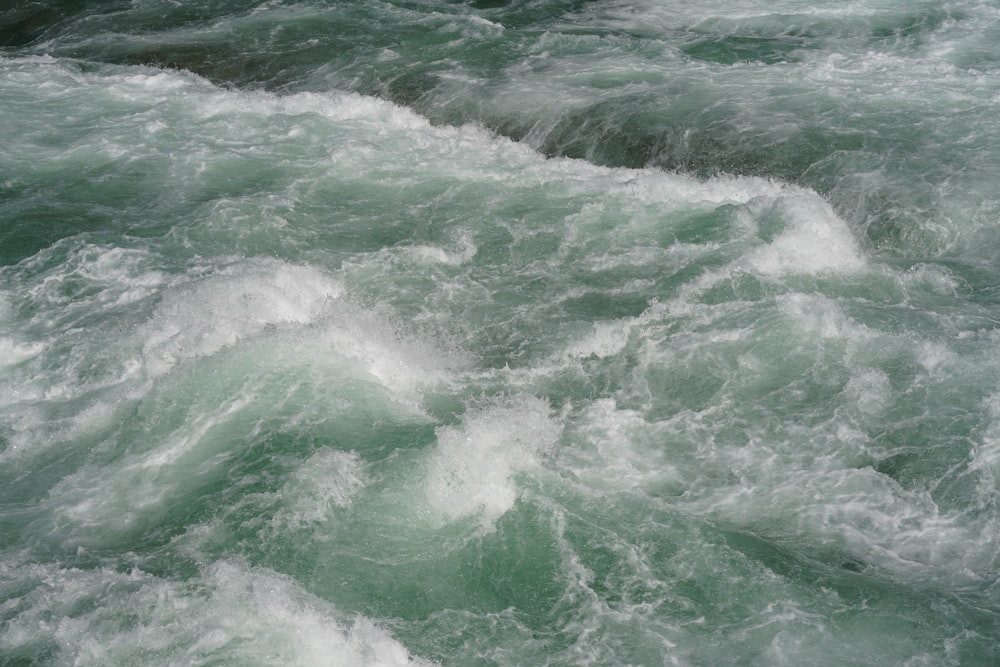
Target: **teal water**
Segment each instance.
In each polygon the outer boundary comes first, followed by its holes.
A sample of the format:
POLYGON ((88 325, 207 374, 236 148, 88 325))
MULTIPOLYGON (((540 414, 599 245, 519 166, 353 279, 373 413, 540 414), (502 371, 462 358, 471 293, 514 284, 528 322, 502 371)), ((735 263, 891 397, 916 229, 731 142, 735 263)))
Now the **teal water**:
POLYGON ((1000 222, 1000 7, 984 2, 627 1, 44 0, 0 3, 0 665, 929 665, 1000 664, 1000 222))

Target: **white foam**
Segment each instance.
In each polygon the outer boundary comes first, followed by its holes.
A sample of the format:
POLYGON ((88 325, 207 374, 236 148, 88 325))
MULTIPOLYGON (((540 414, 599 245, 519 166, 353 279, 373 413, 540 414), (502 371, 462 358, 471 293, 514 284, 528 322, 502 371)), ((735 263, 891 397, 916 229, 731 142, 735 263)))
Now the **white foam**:
MULTIPOLYGON (((72 448, 89 445, 87 437, 118 424, 121 417, 120 406, 116 401, 95 401, 66 418, 54 418, 45 405, 43 396, 32 389, 27 390, 15 389, 1 393, 0 406, 4 406, 6 426, 11 429, 6 435, 9 444, 0 454, 0 463, 7 464, 16 461, 25 462, 35 455, 54 447, 62 448, 65 453, 72 448)), ((54 395, 70 394, 76 391, 62 385, 54 388, 54 395)))
POLYGON ((701 205, 746 204, 758 198, 770 199, 785 196, 802 196, 810 192, 799 187, 771 179, 748 177, 721 176, 702 181, 690 177, 668 173, 653 169, 635 170, 614 170, 623 181, 622 190, 646 203, 701 205))
MULTIPOLYGON (((59 539, 71 545, 97 546, 120 539, 120 535, 142 522, 153 520, 167 510, 169 500, 212 477, 227 458, 228 439, 217 434, 235 421, 251 402, 250 396, 234 396, 203 412, 194 414, 190 421, 165 435, 146 435, 148 450, 122 457, 116 464, 97 468, 86 466, 62 479, 50 492, 44 502, 61 527, 59 539)), ((91 416, 87 410, 76 420, 93 429, 95 420, 106 416, 103 411, 91 416)))
POLYGON ((944 266, 920 263, 915 265, 899 278, 904 288, 916 287, 941 296, 955 297, 960 288, 968 284, 956 277, 952 271, 944 266))
POLYGON ((796 293, 779 296, 778 303, 782 310, 794 320, 803 330, 822 338, 846 338, 857 337, 866 338, 875 335, 848 317, 836 303, 824 296, 796 293))
POLYGON ((601 399, 590 405, 583 414, 579 434, 590 447, 576 448, 566 455, 574 459, 574 475, 585 480, 593 488, 606 492, 617 492, 641 488, 649 493, 656 494, 678 492, 684 485, 681 471, 669 458, 660 444, 669 438, 658 432, 658 428, 648 423, 639 411, 618 408, 613 399, 601 399))
POLYGON ((288 334, 282 345, 309 355, 327 351, 353 360, 398 400, 416 409, 422 387, 448 381, 450 371, 468 363, 463 353, 437 349, 435 342, 407 332, 398 324, 344 300, 342 284, 316 268, 266 259, 244 261, 169 292, 147 325, 142 328, 144 367, 152 377, 160 376, 185 360, 214 355, 224 349, 277 330, 288 334))
POLYGON ((992 500, 996 493, 996 484, 1000 477, 1000 394, 992 394, 983 401, 983 407, 986 411, 990 421, 976 444, 971 448, 969 468, 983 475, 980 492, 983 497, 992 500))
POLYGON ((279 494, 284 508, 272 518, 271 525, 279 529, 286 528, 296 529, 319 523, 329 518, 333 510, 350 506, 355 495, 365 486, 367 479, 363 462, 356 453, 329 449, 324 449, 312 455, 292 476, 279 494))
POLYGON ((587 335, 571 343, 566 350, 567 355, 573 357, 586 357, 593 356, 604 358, 613 356, 621 352, 626 346, 629 333, 636 323, 635 317, 623 320, 597 323, 592 326, 592 331, 587 335))
POLYGON ((546 401, 530 396, 519 396, 464 415, 460 426, 441 427, 437 431, 437 444, 427 463, 426 493, 431 506, 447 521, 478 515, 484 528, 488 528, 513 506, 518 496, 515 474, 538 466, 544 453, 554 446, 561 433, 561 425, 550 413, 550 409, 546 401))
POLYGON ((883 413, 891 397, 891 387, 888 375, 883 371, 875 369, 863 369, 853 374, 844 389, 845 397, 862 413, 869 416, 877 416, 883 413))
POLYGON ((226 347, 278 325, 307 325, 319 317, 330 300, 342 294, 342 286, 313 267, 292 265, 275 260, 259 259, 225 268, 212 276, 167 293, 153 318, 143 329, 143 355, 147 369, 154 376, 164 374, 182 360, 211 355, 226 347))
MULTIPOLYGON (((13 295, 8 293, 5 289, 0 289, 0 323, 7 323, 13 315, 13 307, 11 301, 13 295)), ((0 271, 1 276, 4 272, 0 271)))
POLYGON ((946 369, 953 368, 958 359, 958 355, 945 344, 929 340, 919 340, 913 345, 916 359, 930 375, 936 375, 942 368, 946 369))
POLYGON ((468 359, 462 351, 436 345, 437 341, 425 338, 408 331, 399 324, 346 302, 340 301, 333 303, 322 328, 322 344, 330 347, 333 352, 351 359, 362 367, 374 379, 385 388, 396 401, 419 412, 421 391, 426 387, 451 383, 453 371, 467 365, 468 359))
POLYGON ((855 241, 847 225, 834 212, 828 204, 816 195, 781 199, 779 203, 791 220, 789 227, 768 244, 749 253, 745 258, 746 263, 755 270, 765 275, 776 276, 791 274, 845 273, 859 270, 864 264, 855 241))
MULTIPOLYGON (((18 342, 14 339, 6 336, 0 336, 0 369, 9 366, 13 366, 29 359, 33 358, 42 352, 45 346, 39 342, 24 344, 18 342)), ((4 400, 0 398, 0 403, 4 400)))
POLYGON ((101 311, 106 312, 137 301, 154 293, 168 281, 163 272, 150 266, 157 261, 155 255, 147 250, 117 248, 85 243, 69 251, 64 259, 53 263, 60 250, 59 243, 24 261, 19 268, 32 275, 28 278, 20 275, 16 282, 19 288, 18 298, 28 301, 39 310, 34 320, 51 328, 67 329, 101 311), (37 268, 52 264, 36 274, 37 268))
POLYGON ((405 249, 413 256, 429 261, 454 266, 462 265, 473 259, 477 252, 477 248, 470 233, 463 229, 457 236, 455 248, 445 248, 427 245, 419 245, 411 246, 405 249))
POLYGON ((0 638, 0 646, 8 650, 54 642, 59 663, 84 667, 114 664, 272 664, 333 667, 399 667, 432 664, 411 656, 405 647, 368 618, 360 615, 348 619, 329 603, 310 594, 290 578, 236 561, 219 561, 207 567, 198 578, 185 582, 166 581, 135 569, 128 573, 103 568, 80 570, 38 565, 5 569, 5 575, 23 582, 28 592, 18 599, 18 611, 11 616, 0 638))

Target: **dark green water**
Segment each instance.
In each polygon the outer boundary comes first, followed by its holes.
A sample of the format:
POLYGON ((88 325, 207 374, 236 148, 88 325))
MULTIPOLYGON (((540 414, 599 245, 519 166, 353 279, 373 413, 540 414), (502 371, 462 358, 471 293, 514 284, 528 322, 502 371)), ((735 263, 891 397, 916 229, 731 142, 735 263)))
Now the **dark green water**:
POLYGON ((0 665, 985 665, 1000 664, 1000 63, 996 5, 970 2, 511 2, 131 1, 0 2, 0 665))

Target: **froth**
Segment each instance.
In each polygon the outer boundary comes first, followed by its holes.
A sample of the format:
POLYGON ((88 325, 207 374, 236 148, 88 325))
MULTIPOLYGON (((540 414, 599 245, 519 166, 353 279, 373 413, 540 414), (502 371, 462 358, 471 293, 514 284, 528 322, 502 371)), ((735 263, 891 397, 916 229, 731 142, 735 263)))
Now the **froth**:
POLYGON ((285 526, 294 529, 318 523, 328 518, 334 509, 349 507, 355 494, 363 488, 367 480, 362 461, 356 453, 329 449, 320 451, 313 455, 299 468, 285 485, 280 495, 285 508, 274 517, 271 524, 280 529, 285 526))
POLYGON ((0 336, 0 369, 7 366, 12 366, 34 357, 41 353, 44 348, 43 344, 38 342, 23 344, 9 337, 0 336))
POLYGON ((200 664, 204 663, 314 665, 345 667, 399 667, 431 664, 414 657, 394 638, 363 615, 348 619, 330 604, 311 595, 290 578, 238 562, 221 561, 206 568, 200 577, 181 584, 163 580, 133 568, 129 574, 102 568, 87 570, 61 569, 55 566, 27 566, 3 572, 30 591, 17 600, 17 612, 10 616, 0 640, 0 647, 15 650, 55 644, 60 663, 80 665, 134 664, 200 664))
POLYGON ((336 302, 322 328, 324 341, 338 354, 351 358, 360 365, 399 402, 418 411, 423 388, 451 382, 451 372, 466 365, 468 361, 463 353, 416 334, 390 318, 385 318, 347 302, 336 302))
POLYGON ((235 264, 169 292, 143 331, 143 360, 148 373, 155 378, 187 360, 214 355, 223 349, 255 339, 283 334, 274 344, 307 354, 329 354, 353 360, 398 400, 415 409, 419 402, 419 391, 425 386, 448 381, 449 371, 467 362, 460 351, 439 349, 435 341, 419 336, 397 322, 360 307, 344 297, 342 283, 320 270, 308 265, 294 265, 272 259, 256 259, 235 264))
POLYGON ((561 426, 551 414, 547 402, 534 397, 520 396, 466 414, 460 425, 438 428, 437 444, 428 462, 427 495, 431 505, 446 521, 468 516, 479 516, 484 527, 488 527, 515 504, 518 494, 514 477, 516 473, 539 465, 543 454, 555 444, 561 434, 561 426))
POLYGON ((268 328, 283 325, 306 325, 318 318, 328 301, 340 295, 342 287, 312 267, 296 266, 272 260, 262 259, 224 269, 214 276, 168 294, 150 323, 146 327, 143 353, 150 373, 158 375, 168 370, 184 359, 210 355, 225 347, 252 336, 268 328))
POLYGON ((810 197, 804 196, 779 200, 778 206, 790 221, 789 226, 768 244, 753 251, 746 258, 746 262, 755 270, 766 275, 783 275, 791 273, 810 273, 847 272, 856 270, 863 265, 856 243, 844 221, 840 219, 826 202, 814 195, 810 197))
POLYGON ((970 469, 978 472, 984 477, 981 492, 989 501, 996 494, 995 485, 1000 478, 1000 394, 993 394, 985 399, 983 404, 990 421, 981 438, 971 452, 970 469))
POLYGON ((682 472, 657 444, 670 438, 648 423, 638 411, 618 408, 610 398, 597 401, 584 412, 579 434, 588 446, 573 450, 575 475, 587 481, 591 486, 604 492, 642 489, 651 494, 676 493, 684 489, 682 472))

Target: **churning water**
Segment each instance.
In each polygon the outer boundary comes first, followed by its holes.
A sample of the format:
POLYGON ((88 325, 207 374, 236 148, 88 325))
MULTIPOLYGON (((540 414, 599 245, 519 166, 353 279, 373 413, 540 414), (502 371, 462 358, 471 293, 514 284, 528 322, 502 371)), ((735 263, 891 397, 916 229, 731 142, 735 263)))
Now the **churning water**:
POLYGON ((0 665, 996 665, 1000 663, 1000 11, 995 2, 951 1, 406 0, 45 0, 0 3, 0 665))

